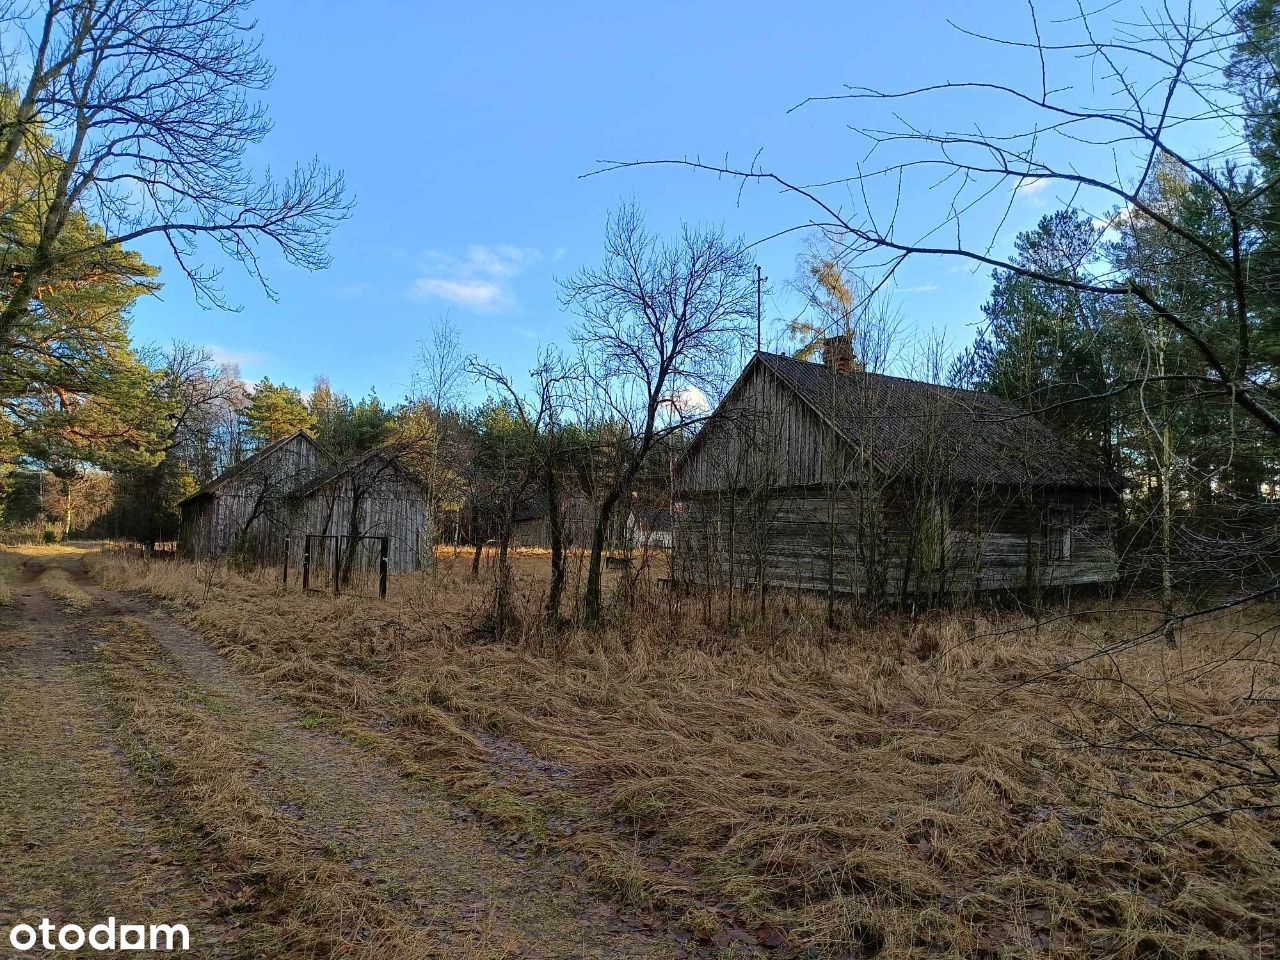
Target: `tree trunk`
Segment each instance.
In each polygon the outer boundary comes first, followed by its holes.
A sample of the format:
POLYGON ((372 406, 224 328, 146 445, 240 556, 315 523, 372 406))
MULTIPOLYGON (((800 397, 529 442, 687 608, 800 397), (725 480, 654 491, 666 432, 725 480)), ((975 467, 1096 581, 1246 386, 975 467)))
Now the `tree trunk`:
POLYGON ((1164 323, 1162 318, 1158 326, 1157 373, 1160 378, 1165 401, 1162 405, 1163 423, 1160 438, 1160 467, 1161 513, 1160 541, 1161 577, 1161 601, 1164 620, 1163 634, 1166 644, 1171 647, 1177 646, 1173 623, 1172 550, 1172 502, 1171 491, 1172 469, 1172 440, 1169 422, 1168 385, 1164 378, 1166 372, 1165 361, 1166 338, 1164 323))
POLYGON ((558 621, 565 577, 564 539, 563 520, 558 494, 558 486, 554 470, 548 468, 546 490, 548 498, 548 523, 551 554, 551 578, 545 608, 545 615, 548 623, 553 624, 558 621))
POLYGON ((602 606, 601 598, 602 580, 602 558, 609 525, 616 505, 621 494, 617 489, 608 495, 601 505, 593 531, 584 601, 584 619, 589 626, 599 622, 602 606))
MULTIPOLYGON (((362 506, 363 494, 358 494, 353 491, 351 510, 349 517, 346 549, 341 560, 340 581, 344 586, 349 585, 352 570, 360 542, 360 531, 359 514, 362 506)), ((335 563, 338 561, 335 545, 335 563)))
POLYGON ((499 535, 499 548, 495 584, 494 609, 495 632, 500 638, 505 632, 509 618, 510 586, 511 576, 508 557, 513 525, 514 502, 508 504, 502 520, 499 535))
POLYGON ((45 259, 38 255, 29 265, 13 292, 0 315, 0 347, 8 351, 13 341, 13 332, 19 321, 27 312, 39 282, 48 270, 49 265, 45 259))

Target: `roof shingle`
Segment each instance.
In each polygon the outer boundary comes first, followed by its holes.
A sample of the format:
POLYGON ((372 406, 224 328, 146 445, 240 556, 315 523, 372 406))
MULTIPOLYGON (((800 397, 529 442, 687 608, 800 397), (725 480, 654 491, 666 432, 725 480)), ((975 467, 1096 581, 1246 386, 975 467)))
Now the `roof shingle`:
POLYGON ((866 372, 838 373, 822 364, 764 352, 757 355, 761 362, 854 446, 866 446, 874 461, 887 472, 901 476, 922 476, 941 468, 951 481, 980 484, 1120 489, 1120 479, 1084 451, 1079 450, 1029 413, 991 394, 866 372))

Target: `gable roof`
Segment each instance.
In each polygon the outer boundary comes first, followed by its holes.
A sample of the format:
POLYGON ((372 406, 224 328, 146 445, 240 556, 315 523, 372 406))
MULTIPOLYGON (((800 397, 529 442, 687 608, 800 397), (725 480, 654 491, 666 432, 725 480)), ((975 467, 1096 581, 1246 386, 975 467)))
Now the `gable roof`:
POLYGON ((521 522, 540 519, 546 516, 550 511, 550 503, 544 486, 540 483, 537 489, 533 491, 516 504, 511 518, 513 522, 521 522))
POLYGON ((179 502, 179 506, 204 496, 214 494, 254 466, 265 461, 296 438, 301 437, 306 441, 325 459, 332 463, 335 459, 306 429, 300 429, 284 437, 272 442, 230 467, 218 476, 179 502))
POLYGON ((422 482, 394 460, 386 455, 386 447, 374 447, 362 453, 335 463, 292 491, 289 495, 296 498, 306 497, 312 494, 363 465, 380 458, 385 460, 391 471, 401 474, 407 481, 416 486, 423 487, 422 482))
POLYGON ((740 384, 754 364, 760 364, 853 447, 868 446, 874 462, 892 476, 924 476, 944 463, 950 481, 983 485, 1091 488, 1119 492, 1120 478, 1024 410, 994 395, 880 374, 861 372, 839 373, 822 364, 759 351, 743 373, 740 384))

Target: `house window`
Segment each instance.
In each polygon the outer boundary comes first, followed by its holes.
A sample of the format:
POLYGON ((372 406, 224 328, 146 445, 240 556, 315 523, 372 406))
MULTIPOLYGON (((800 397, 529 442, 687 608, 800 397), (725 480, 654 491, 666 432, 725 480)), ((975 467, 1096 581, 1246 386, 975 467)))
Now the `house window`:
POLYGON ((1046 543, 1046 555, 1049 561, 1068 561, 1072 559, 1073 543, 1074 509, 1070 506, 1049 507, 1045 529, 1046 543))

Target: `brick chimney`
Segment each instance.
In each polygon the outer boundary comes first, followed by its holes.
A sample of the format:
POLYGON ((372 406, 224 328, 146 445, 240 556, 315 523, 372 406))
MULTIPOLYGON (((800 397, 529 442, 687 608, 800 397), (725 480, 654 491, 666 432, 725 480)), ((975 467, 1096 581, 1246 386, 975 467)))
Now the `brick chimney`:
POLYGON ((856 358, 853 347, 852 334, 843 334, 835 336, 827 337, 822 340, 822 363, 829 369, 842 374, 859 373, 864 372, 864 366, 856 358))

